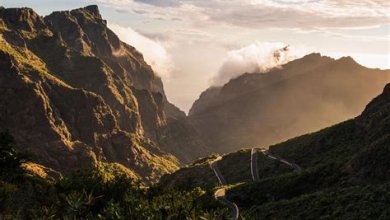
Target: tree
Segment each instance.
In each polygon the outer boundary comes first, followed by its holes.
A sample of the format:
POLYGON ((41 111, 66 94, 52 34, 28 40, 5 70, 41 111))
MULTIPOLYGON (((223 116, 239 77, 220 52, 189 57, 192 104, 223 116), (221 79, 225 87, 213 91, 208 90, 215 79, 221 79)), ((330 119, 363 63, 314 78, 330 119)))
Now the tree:
POLYGON ((15 148, 15 143, 13 138, 9 132, 10 131, 6 131, 4 132, 0 132, 0 176, 7 177, 8 177, 12 176, 16 174, 21 174, 22 170, 20 166, 22 163, 26 161, 27 157, 23 154, 19 153, 15 148))

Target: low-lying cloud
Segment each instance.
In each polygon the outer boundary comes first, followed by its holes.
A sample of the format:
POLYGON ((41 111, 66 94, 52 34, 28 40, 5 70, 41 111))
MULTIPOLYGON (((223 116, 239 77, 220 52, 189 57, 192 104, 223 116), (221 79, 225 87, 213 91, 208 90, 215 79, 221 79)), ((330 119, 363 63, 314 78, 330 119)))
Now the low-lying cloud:
POLYGON ((115 24, 108 24, 109 28, 115 32, 121 40, 134 47, 143 54, 145 60, 159 76, 165 79, 169 78, 170 74, 174 67, 172 59, 170 55, 167 51, 165 47, 159 42, 151 39, 135 31, 129 27, 125 27, 115 24))
POLYGON ((284 43, 278 42, 256 42, 239 49, 229 51, 225 60, 221 66, 216 76, 212 80, 212 84, 215 86, 221 86, 228 82, 230 79, 235 78, 244 73, 257 73, 261 72, 263 73, 269 70, 280 66, 290 61, 303 56, 303 55, 307 54, 307 49, 292 47, 284 43))

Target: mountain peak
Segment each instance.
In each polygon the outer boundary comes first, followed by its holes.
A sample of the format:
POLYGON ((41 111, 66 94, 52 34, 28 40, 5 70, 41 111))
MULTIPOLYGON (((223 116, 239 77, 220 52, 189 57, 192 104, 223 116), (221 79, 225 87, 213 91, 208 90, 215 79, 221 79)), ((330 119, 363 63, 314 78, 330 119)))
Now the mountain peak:
POLYGON ((90 5, 84 8, 84 9, 91 13, 92 14, 97 17, 100 17, 101 19, 101 15, 99 9, 97 5, 90 5))
POLYGON ((83 16, 84 17, 97 21, 103 21, 103 20, 98 7, 97 5, 90 5, 85 7, 76 9, 69 11, 73 14, 79 14, 83 16))
POLYGON ((303 57, 318 57, 318 58, 322 56, 321 53, 315 52, 308 54, 303 57))
POLYGON ((321 59, 327 59, 327 60, 331 59, 335 60, 334 59, 328 56, 322 54, 318 52, 315 52, 308 54, 301 58, 304 59, 314 59, 312 60, 316 59, 318 60, 321 59))
POLYGON ((336 60, 343 63, 356 64, 358 63, 350 56, 344 56, 336 60))
POLYGON ((16 29, 20 29, 29 31, 33 31, 36 28, 41 28, 45 26, 42 17, 37 14, 33 9, 25 7, 21 8, 6 8, 2 7, 1 9, 0 7, 0 19, 1 19, 6 23, 9 28, 16 29))

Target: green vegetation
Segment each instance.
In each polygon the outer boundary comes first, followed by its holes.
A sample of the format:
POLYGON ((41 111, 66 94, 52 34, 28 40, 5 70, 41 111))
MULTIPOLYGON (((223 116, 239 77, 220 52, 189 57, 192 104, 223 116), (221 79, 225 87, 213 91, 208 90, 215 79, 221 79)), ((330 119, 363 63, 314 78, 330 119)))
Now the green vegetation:
POLYGON ((298 173, 280 173, 276 172, 272 175, 268 175, 259 182, 255 183, 248 181, 229 186, 227 193, 228 198, 236 203, 241 208, 244 219, 388 219, 390 214, 389 201, 390 172, 389 153, 390 134, 389 96, 389 86, 387 86, 383 94, 370 103, 362 115, 356 118, 322 130, 314 133, 295 138, 285 142, 270 147, 271 152, 299 165, 304 169, 298 173))
POLYGON ((137 178, 120 165, 100 163, 94 168, 87 170, 81 170, 56 181, 44 179, 40 177, 27 174, 21 167, 22 163, 26 161, 25 156, 15 151, 13 139, 8 133, 0 133, 0 219, 220 219, 228 215, 228 210, 214 199, 212 192, 198 187, 192 187, 188 189, 180 188, 169 188, 164 189, 158 186, 147 187, 141 184, 137 178))
POLYGON ((352 158, 354 154, 363 149, 365 145, 367 145, 365 138, 364 140, 365 131, 358 129, 355 120, 349 120, 317 132, 301 136, 276 145, 270 146, 270 151, 275 154, 280 156, 288 160, 296 163, 303 167, 312 167, 322 163, 343 163, 352 158))
MULTIPOLYGON (((29 50, 23 47, 13 46, 12 46, 0 35, 0 52, 3 52, 11 56, 16 59, 15 60, 21 64, 23 64, 21 67, 28 73, 37 73, 42 75, 43 76, 68 88, 73 88, 67 84, 51 74, 47 69, 46 64, 37 56, 29 50)), ((26 75, 24 76, 26 81, 27 82, 32 81, 28 79, 26 75)))
MULTIPOLYGON (((97 13, 97 7, 62 13, 65 17, 56 21, 56 17, 47 17, 49 26, 43 25, 43 21, 35 23, 31 11, 24 10, 27 28, 19 30, 9 22, 0 21, 0 55, 4 60, 2 68, 18 81, 13 85, 6 73, 2 81, 6 89, 4 100, 13 99, 12 108, 6 109, 7 118, 2 128, 11 127, 13 132, 20 132, 18 142, 32 144, 27 148, 36 156, 34 161, 16 150, 13 139, 8 132, 0 132, 0 219, 209 219, 226 219, 229 215, 229 209, 214 198, 214 193, 218 183, 210 165, 219 155, 210 155, 178 170, 178 160, 167 152, 186 154, 185 148, 194 152, 199 142, 187 137, 187 125, 179 123, 166 131, 159 130, 165 125, 163 95, 154 95, 162 86, 136 49, 122 43, 107 29, 97 13), (8 111, 15 113, 10 115, 26 120, 26 127, 8 120, 8 111), (29 143, 32 137, 44 137, 47 133, 49 137, 47 141, 36 140, 29 143), (64 168, 72 162, 73 168, 59 173, 53 169, 64 168), (160 136, 169 148, 159 149, 160 136), (29 92, 35 90, 38 100, 31 99, 29 92), (92 158, 89 166, 83 166, 84 158, 92 158), (157 185, 147 186, 143 183, 154 183, 160 180, 157 185), (74 167, 89 167, 75 172, 74 167), (156 136, 154 142, 144 136, 156 136), (56 24, 63 32, 54 31, 56 24), (36 161, 45 161, 45 167, 36 161), (103 161, 116 161, 109 164, 103 161)), ((304 168, 297 174, 288 166, 258 153, 257 162, 260 181, 252 182, 250 149, 244 149, 224 156, 217 164, 223 176, 230 185, 226 186, 226 198, 237 204, 244 219, 390 219, 390 181, 390 85, 384 93, 372 102, 361 116, 314 133, 298 137, 270 147, 270 152, 304 168)), ((295 132, 294 127, 288 128, 284 124, 258 127, 259 120, 231 117, 227 127, 225 120, 205 123, 208 139, 223 143, 215 146, 225 149, 238 143, 249 143, 263 138, 266 143, 270 143, 269 135, 285 136, 278 132, 286 129, 295 132), (253 129, 245 129, 245 120, 253 129), (248 140, 236 142, 243 137, 248 140), (228 132, 221 132, 225 127, 228 132)), ((310 124, 318 119, 299 110, 294 119, 291 112, 279 114, 275 110, 266 115, 262 110, 267 108, 267 100, 278 100, 278 109, 289 108, 295 104, 286 99, 270 98, 269 94, 284 94, 285 90, 278 84, 270 93, 262 91, 253 93, 245 99, 227 96, 220 100, 232 100, 214 108, 233 106, 227 113, 235 115, 265 115, 269 122, 275 116, 275 123, 286 116, 288 123, 301 120, 310 124), (265 102, 257 100, 261 96, 266 97, 265 102)), ((334 80, 332 76, 331 85, 317 95, 321 98, 317 109, 327 115, 329 109, 323 107, 322 102, 328 95, 332 104, 333 98, 343 93, 333 93, 334 80)), ((302 75, 305 61, 293 68, 292 74, 302 75)), ((305 98, 299 107, 311 107, 305 98)), ((365 93, 356 90, 357 97, 366 98, 365 93)), ((331 66, 335 75, 345 72, 331 66)), ((365 85, 368 80, 356 81, 356 85, 365 85)), ((227 92, 242 89, 233 85, 227 92)), ((354 82, 344 85, 349 88, 354 82)), ((222 113, 218 112, 207 120, 222 113)))
POLYGON ((218 185, 218 182, 213 171, 210 168, 210 163, 218 157, 218 155, 214 154, 205 158, 197 160, 191 164, 176 171, 176 172, 166 175, 161 178, 160 183, 162 186, 169 187, 189 188, 199 186, 203 188, 211 190, 218 185))
POLYGON ((390 199, 390 183, 385 184, 368 186, 359 186, 337 189, 331 189, 320 192, 319 193, 307 194, 288 200, 283 200, 275 202, 270 202, 260 206, 255 206, 247 210, 242 213, 244 219, 352 219, 390 219, 390 213, 389 203, 390 199))
MULTIPOLYGON (((221 172, 230 185, 226 187, 226 195, 229 200, 236 203, 240 209, 243 219, 389 219, 390 211, 389 205, 390 197, 389 191, 390 183, 390 134, 390 86, 386 86, 384 92, 370 103, 364 112, 356 118, 316 132, 298 137, 270 147, 271 154, 276 155, 300 166, 303 170, 299 172, 293 172, 291 168, 275 160, 270 159, 262 155, 257 155, 258 170, 261 181, 257 182, 252 181, 250 175, 250 155, 249 150, 241 150, 224 156, 218 163, 221 172)), ((177 185, 182 179, 198 178, 211 182, 211 178, 207 180, 205 175, 200 176, 196 171, 210 169, 202 164, 195 164, 195 166, 179 170, 165 179, 175 180, 177 185)))
POLYGON ((0 23, 0 32, 7 31, 8 29, 3 20, 1 20, 0 23))
POLYGON ((19 175, 22 171, 20 165, 26 160, 26 156, 22 154, 21 154, 14 149, 14 142, 12 137, 7 130, 4 132, 0 133, 0 175, 5 177, 9 179, 10 178, 14 177, 14 175, 19 175))
POLYGON ((305 170, 300 173, 291 172, 263 179, 259 182, 255 182, 249 181, 229 186, 228 195, 230 200, 234 201, 241 207, 248 208, 254 205, 260 205, 269 202, 277 201, 285 199, 290 199, 303 194, 312 193, 329 187, 335 185, 342 185, 341 180, 341 174, 334 165, 329 164, 305 170))
MULTIPOLYGON (((107 161, 120 163, 128 168, 145 182, 154 184, 163 174, 173 172, 178 169, 178 160, 173 156, 160 149, 155 140, 152 142, 145 137, 148 132, 142 130, 145 126, 140 118, 157 117, 157 110, 150 115, 141 117, 137 104, 142 102, 140 98, 134 96, 132 91, 137 83, 130 75, 135 74, 147 85, 153 84, 149 74, 153 74, 152 69, 148 72, 138 72, 138 66, 126 59, 111 57, 111 48, 118 48, 121 44, 118 39, 107 39, 107 27, 99 25, 104 23, 92 10, 82 9, 73 11, 72 14, 78 14, 78 19, 66 12, 58 14, 65 15, 57 21, 45 20, 30 9, 6 9, 10 13, 2 13, 3 18, 0 22, 0 57, 5 60, 0 67, 4 73, 1 81, 7 92, 2 97, 9 106, 15 106, 15 115, 26 115, 32 124, 31 130, 20 136, 21 142, 30 143, 29 150, 38 161, 46 161, 44 169, 38 164, 24 164, 28 169, 38 171, 44 176, 46 171, 67 172, 76 167, 88 166, 98 161, 107 161), (34 142, 26 136, 37 136, 37 130, 46 134, 52 131, 61 135, 47 142, 36 138, 34 142), (68 31, 62 35, 52 22, 59 22, 58 26, 68 31), (32 97, 32 102, 19 100, 19 97, 32 97), (87 35, 84 31, 91 35, 92 42, 85 40, 87 35), (64 155, 64 149, 74 156, 64 155), (81 32, 74 33, 73 25, 81 32), (75 166, 67 166, 68 159, 75 166), (92 44, 96 54, 91 53, 92 44), (85 162, 84 156, 92 160, 85 162), (67 147, 57 147, 63 143, 67 147), (86 150, 83 145, 92 147, 86 150), (65 163, 59 164, 57 158, 65 163), (44 121, 49 123, 35 123, 44 121), (79 26, 86 29, 82 31, 79 26), (73 23, 80 21, 78 25, 73 23)), ((1 125, 2 129, 13 127, 15 132, 22 127, 21 123, 14 124, 10 121, 1 125)), ((153 121, 153 135, 159 128, 158 123, 153 121)), ((147 100, 148 104, 160 109, 153 100, 147 100)))

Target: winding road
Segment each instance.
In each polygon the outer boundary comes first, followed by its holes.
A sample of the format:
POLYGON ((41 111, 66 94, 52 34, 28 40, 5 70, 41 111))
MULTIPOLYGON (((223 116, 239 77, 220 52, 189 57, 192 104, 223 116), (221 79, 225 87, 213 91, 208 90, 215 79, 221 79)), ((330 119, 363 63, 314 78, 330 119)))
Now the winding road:
POLYGON ((258 170, 257 163, 257 159, 258 153, 257 155, 257 150, 256 148, 252 148, 251 151, 251 173, 253 181, 255 181, 255 182, 260 180, 258 170))
POLYGON ((251 172, 253 181, 258 181, 260 180, 258 172, 257 163, 257 153, 259 149, 261 153, 267 157, 271 159, 279 161, 291 167, 296 172, 298 172, 302 170, 297 164, 293 163, 291 163, 277 156, 270 154, 268 150, 263 150, 256 148, 252 148, 251 151, 251 172))
MULTIPOLYGON (((226 199, 225 194, 226 190, 223 188, 216 190, 214 194, 215 198, 219 200, 222 203, 228 206, 231 210, 231 214, 234 220, 237 220, 239 217, 239 210, 238 206, 234 203, 226 199)), ((220 171, 217 165, 217 162, 223 158, 220 156, 214 160, 210 165, 210 167, 214 172, 217 178, 220 185, 223 186, 227 184, 226 180, 225 180, 220 171)))
POLYGON ((217 178, 219 183, 221 186, 226 185, 227 185, 227 183, 219 169, 218 170, 217 162, 221 160, 223 158, 220 156, 216 158, 210 165, 210 167, 214 172, 217 178))
MULTIPOLYGON (((268 158, 279 161, 289 166, 296 172, 298 172, 302 170, 297 164, 289 162, 277 156, 270 154, 268 150, 264 150, 257 148, 251 148, 251 173, 253 181, 259 181, 260 179, 258 171, 258 167, 257 162, 258 154, 257 152, 259 151, 268 158)), ((225 188, 221 188, 216 190, 214 194, 215 198, 230 208, 233 219, 237 220, 239 217, 239 209, 235 203, 227 200, 225 195, 226 191, 225 188)), ((223 158, 220 156, 210 163, 210 167, 214 172, 217 178, 220 185, 222 186, 227 185, 227 183, 219 169, 216 163, 223 158)))

